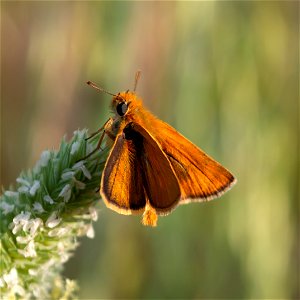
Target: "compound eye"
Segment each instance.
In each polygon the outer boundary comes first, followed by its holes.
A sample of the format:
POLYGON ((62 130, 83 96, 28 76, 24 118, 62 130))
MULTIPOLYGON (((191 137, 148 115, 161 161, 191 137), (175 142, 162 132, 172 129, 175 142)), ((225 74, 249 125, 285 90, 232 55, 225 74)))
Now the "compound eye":
POLYGON ((119 115, 120 116, 124 116, 126 113, 128 109, 128 106, 125 102, 121 102, 116 106, 116 110, 119 115))

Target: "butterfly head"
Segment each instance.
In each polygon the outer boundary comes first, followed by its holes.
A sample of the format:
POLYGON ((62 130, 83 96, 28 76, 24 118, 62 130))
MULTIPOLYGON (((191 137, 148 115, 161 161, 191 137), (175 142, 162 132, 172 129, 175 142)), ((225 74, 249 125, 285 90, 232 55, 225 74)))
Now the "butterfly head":
POLYGON ((122 118, 127 115, 128 115, 130 111, 133 112, 137 111, 141 105, 142 105, 141 100, 138 99, 136 93, 135 93, 137 86, 141 73, 140 71, 137 71, 135 75, 134 87, 133 91, 126 90, 128 91, 120 93, 119 93, 113 97, 112 103, 112 107, 116 113, 116 118, 122 118))
POLYGON ((117 118, 118 117, 124 117, 131 112, 133 112, 137 110, 141 105, 141 100, 139 100, 135 92, 132 92, 128 90, 129 91, 119 93, 113 97, 111 105, 114 112, 115 112, 117 118))

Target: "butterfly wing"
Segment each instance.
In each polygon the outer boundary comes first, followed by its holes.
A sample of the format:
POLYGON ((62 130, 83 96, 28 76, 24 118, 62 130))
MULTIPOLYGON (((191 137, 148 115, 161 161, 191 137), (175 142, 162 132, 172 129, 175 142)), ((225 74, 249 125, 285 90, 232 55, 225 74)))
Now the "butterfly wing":
POLYGON ((178 203, 180 196, 180 188, 174 171, 167 157, 152 136, 138 124, 130 123, 123 130, 116 138, 114 145, 106 163, 103 173, 101 183, 101 194, 107 206, 120 213, 127 214, 139 212, 145 208, 147 200, 152 208, 160 214, 168 213, 178 203))
POLYGON ((159 128, 158 134, 156 132, 155 138, 168 158, 174 170, 179 182, 181 191, 181 204, 193 201, 205 201, 210 200, 219 196, 229 189, 235 182, 234 176, 225 168, 184 137, 173 128, 161 120, 156 119, 152 121, 152 129, 159 128))
POLYGON ((149 132, 137 123, 130 123, 123 131, 129 131, 131 135, 139 136, 142 140, 143 148, 140 159, 143 170, 145 190, 151 206, 160 214, 165 214, 169 213, 171 209, 177 205, 180 198, 180 189, 178 181, 173 169, 166 155, 162 150, 160 146, 149 132))
POLYGON ((110 208, 122 214, 131 214, 138 213, 144 209, 146 203, 143 185, 143 179, 141 166, 139 163, 139 147, 132 142, 123 138, 122 134, 119 134, 116 138, 113 146, 106 163, 102 175, 100 193, 106 205, 110 208))

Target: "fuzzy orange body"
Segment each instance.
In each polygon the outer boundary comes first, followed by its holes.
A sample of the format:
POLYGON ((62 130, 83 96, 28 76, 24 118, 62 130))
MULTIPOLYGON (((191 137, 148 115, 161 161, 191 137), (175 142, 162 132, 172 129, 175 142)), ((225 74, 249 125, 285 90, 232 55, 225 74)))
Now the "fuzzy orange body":
POLYGON ((105 204, 110 208, 121 214, 132 214, 143 213, 143 225, 156 226, 157 215, 167 215, 179 204, 188 203, 192 201, 207 201, 219 196, 230 188, 235 182, 234 176, 226 169, 210 157, 166 123, 158 119, 143 107, 142 102, 134 92, 123 92, 113 97, 112 107, 116 115, 108 121, 104 128, 106 134, 114 143, 105 165, 101 181, 100 192, 105 204))

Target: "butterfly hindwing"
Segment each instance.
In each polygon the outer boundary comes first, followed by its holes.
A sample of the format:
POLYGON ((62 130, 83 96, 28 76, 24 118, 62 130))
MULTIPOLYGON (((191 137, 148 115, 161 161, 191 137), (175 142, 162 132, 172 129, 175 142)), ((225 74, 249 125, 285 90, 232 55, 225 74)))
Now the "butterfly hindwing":
POLYGON ((129 214, 142 211, 148 201, 151 206, 156 210, 158 214, 167 214, 172 208, 176 206, 180 198, 180 189, 177 178, 171 165, 169 160, 160 147, 150 134, 138 124, 130 123, 124 129, 116 138, 111 152, 107 160, 103 173, 101 184, 101 194, 107 206, 120 213, 129 214))
POLYGON ((126 128, 131 128, 131 130, 142 137, 143 143, 143 149, 141 159, 141 163, 144 175, 144 184, 147 196, 152 207, 155 208, 158 213, 163 214, 167 214, 171 209, 177 205, 180 198, 180 189, 178 181, 173 169, 166 155, 162 150, 157 142, 149 132, 137 123, 132 123, 126 128))

